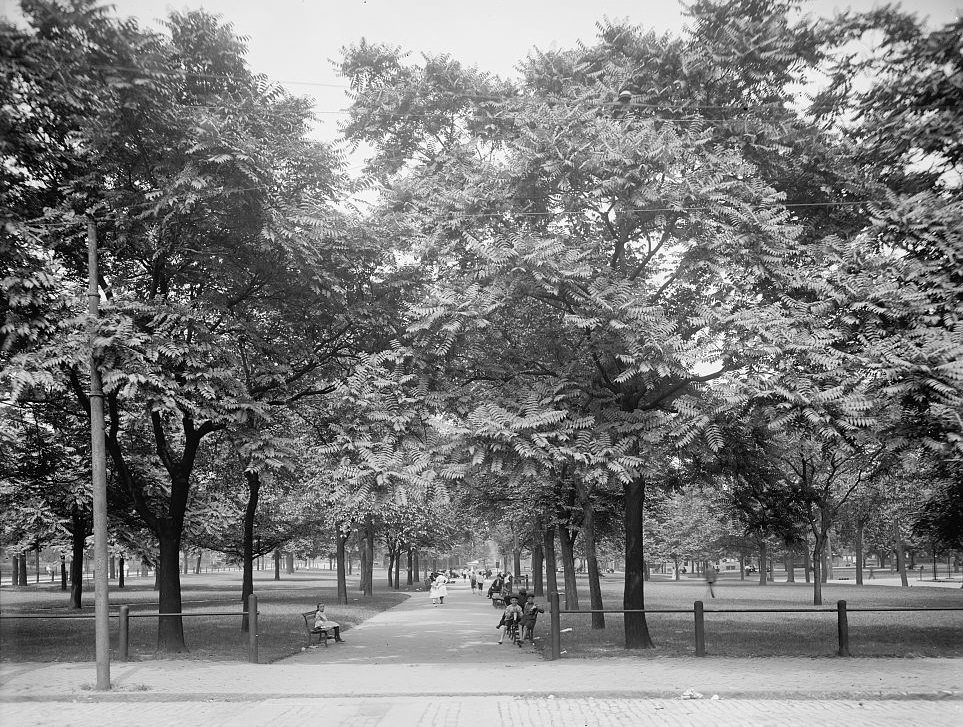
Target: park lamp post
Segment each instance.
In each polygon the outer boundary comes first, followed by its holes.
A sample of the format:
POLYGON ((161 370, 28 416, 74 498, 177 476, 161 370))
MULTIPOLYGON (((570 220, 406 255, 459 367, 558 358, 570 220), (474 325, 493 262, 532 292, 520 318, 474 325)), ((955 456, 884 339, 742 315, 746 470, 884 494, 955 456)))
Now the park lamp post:
POLYGON ((96 320, 99 314, 99 300, 96 227, 92 220, 87 220, 88 255, 88 311, 91 317, 90 344, 90 385, 89 390, 93 507, 94 555, 96 689, 102 691, 110 690, 109 609, 107 542, 106 467, 106 455, 104 421, 104 399, 101 380, 94 351, 94 342, 96 334, 96 320))

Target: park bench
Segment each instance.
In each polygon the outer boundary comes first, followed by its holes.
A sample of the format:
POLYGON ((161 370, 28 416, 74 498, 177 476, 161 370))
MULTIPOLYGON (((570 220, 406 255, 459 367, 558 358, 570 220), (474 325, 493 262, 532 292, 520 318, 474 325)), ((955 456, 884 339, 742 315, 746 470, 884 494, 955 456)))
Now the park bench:
POLYGON ((312 611, 302 612, 302 615, 308 639, 308 644, 311 645, 313 635, 317 635, 319 644, 323 641, 325 648, 329 639, 335 639, 333 629, 329 630, 324 628, 315 628, 314 623, 316 611, 312 611))

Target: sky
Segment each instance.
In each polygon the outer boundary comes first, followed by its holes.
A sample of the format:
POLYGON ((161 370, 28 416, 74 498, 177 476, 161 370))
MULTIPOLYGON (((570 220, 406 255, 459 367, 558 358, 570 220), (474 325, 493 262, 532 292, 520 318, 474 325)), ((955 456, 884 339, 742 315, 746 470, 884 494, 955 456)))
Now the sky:
MULTIPOLYGON (((533 49, 571 48, 579 40, 591 43, 595 39, 596 22, 606 17, 613 21, 624 20, 660 31, 680 32, 685 21, 680 0, 112 0, 118 14, 135 16, 148 27, 171 11, 202 7, 232 23, 238 33, 248 38, 250 66, 299 95, 312 95, 320 122, 317 134, 324 139, 337 136, 338 110, 348 106, 343 79, 338 77, 330 61, 339 57, 340 49, 361 39, 401 46, 416 60, 419 53, 447 53, 465 63, 504 76, 514 75, 515 66, 533 49)), ((897 3, 940 25, 963 15, 963 0, 910 0, 897 3)), ((829 15, 848 6, 862 11, 881 4, 880 0, 809 0, 808 7, 813 15, 829 15)), ((9 18, 16 18, 18 0, 0 0, 0 13, 9 18)))

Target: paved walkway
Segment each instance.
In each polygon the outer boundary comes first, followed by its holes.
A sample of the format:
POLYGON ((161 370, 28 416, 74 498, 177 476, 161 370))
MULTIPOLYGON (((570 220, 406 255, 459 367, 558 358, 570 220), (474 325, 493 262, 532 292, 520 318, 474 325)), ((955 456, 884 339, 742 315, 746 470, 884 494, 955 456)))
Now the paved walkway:
POLYGON ((274 664, 259 664, 166 660, 111 665, 112 692, 93 692, 94 663, 0 663, 0 724, 17 726, 59 724, 77 727, 136 724, 145 727, 177 725, 430 725, 657 725, 963 725, 963 660, 944 659, 674 658, 641 656, 547 662, 530 649, 495 644, 498 612, 460 583, 454 585, 444 606, 433 608, 426 594, 417 594, 404 603, 345 633, 346 643, 313 649, 274 664))
MULTIPOLYGON (((433 606, 428 593, 417 593, 397 606, 381 613, 344 633, 345 643, 310 649, 277 664, 375 663, 388 664, 447 664, 458 663, 515 665, 543 661, 527 641, 523 648, 512 647, 508 642, 498 645, 499 632, 495 630, 501 614, 484 595, 473 595, 467 581, 458 581, 449 585, 449 595, 443 605, 433 606)), ((547 634, 548 624, 547 614, 542 614, 535 631, 547 634)))

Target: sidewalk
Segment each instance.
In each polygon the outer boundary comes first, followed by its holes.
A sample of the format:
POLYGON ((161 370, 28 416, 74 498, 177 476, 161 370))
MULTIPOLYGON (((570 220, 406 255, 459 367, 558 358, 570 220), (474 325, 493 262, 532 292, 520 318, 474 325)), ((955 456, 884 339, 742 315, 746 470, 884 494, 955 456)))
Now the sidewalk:
MULTIPOLYGON (((69 709, 72 725, 139 724, 318 724, 317 714, 325 714, 324 725, 491 724, 611 725, 650 724, 925 724, 929 727, 963 723, 963 659, 896 659, 668 657, 634 656, 549 662, 530 649, 497 644, 497 610, 462 584, 454 585, 444 606, 434 607, 423 593, 345 633, 346 643, 317 648, 273 664, 160 660, 111 664, 111 692, 94 692, 94 663, 0 663, 0 724, 48 724, 69 709)), ((537 630, 547 632, 547 619, 537 630)))

